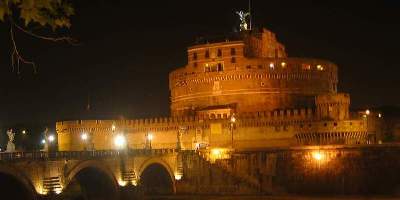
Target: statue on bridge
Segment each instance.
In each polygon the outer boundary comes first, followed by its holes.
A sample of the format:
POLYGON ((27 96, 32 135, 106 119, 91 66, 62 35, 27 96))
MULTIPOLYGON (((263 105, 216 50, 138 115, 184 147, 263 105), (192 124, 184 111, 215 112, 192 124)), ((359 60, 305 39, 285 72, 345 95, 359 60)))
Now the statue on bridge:
POLYGON ((7 130, 8 139, 9 139, 7 144, 6 151, 7 152, 14 152, 15 150, 15 146, 14 141, 15 133, 14 133, 12 128, 11 128, 7 130))

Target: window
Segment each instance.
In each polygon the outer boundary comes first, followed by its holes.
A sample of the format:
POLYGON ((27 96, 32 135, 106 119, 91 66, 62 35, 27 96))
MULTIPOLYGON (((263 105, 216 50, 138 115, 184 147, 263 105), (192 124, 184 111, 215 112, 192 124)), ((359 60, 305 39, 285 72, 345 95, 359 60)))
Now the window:
POLYGON ((258 69, 262 69, 263 68, 262 65, 258 65, 258 67, 257 65, 258 69))
POLYGON ((222 57, 222 53, 221 49, 218 49, 217 51, 217 55, 218 57, 222 57))
POLYGON ((231 58, 231 63, 236 63, 236 58, 234 57, 231 58))
POLYGON ((221 63, 210 63, 212 64, 206 63, 204 69, 205 72, 216 72, 223 71, 223 64, 221 63))
POLYGON ((195 51, 193 54, 193 60, 197 60, 197 53, 195 51))
POLYGON ((197 62, 194 62, 193 65, 195 67, 197 67, 197 62))
POLYGON ((231 48, 231 55, 236 55, 236 49, 235 48, 231 48))
POLYGON ((217 71, 223 71, 223 67, 221 63, 218 63, 217 67, 217 71))
POLYGON ((210 54, 209 56, 209 50, 206 50, 205 54, 205 58, 209 58, 210 54))
POLYGON ((247 69, 251 69, 251 65, 247 65, 246 67, 247 69))

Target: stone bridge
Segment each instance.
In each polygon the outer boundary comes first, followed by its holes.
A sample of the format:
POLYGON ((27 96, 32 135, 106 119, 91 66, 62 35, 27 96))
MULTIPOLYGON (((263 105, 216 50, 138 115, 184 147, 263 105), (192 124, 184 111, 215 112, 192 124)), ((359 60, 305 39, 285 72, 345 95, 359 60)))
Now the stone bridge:
POLYGON ((233 151, 218 149, 213 149, 209 151, 201 151, 166 149, 134 149, 119 151, 114 150, 106 151, 52 152, 28 152, 0 153, 0 195, 12 195, 17 199, 75 199, 78 194, 85 199, 130 199, 134 196, 153 194, 165 195, 176 194, 227 194, 231 195, 242 194, 340 194, 400 194, 400 144, 386 144, 384 145, 324 146, 260 149, 233 151))
POLYGON ((182 167, 179 153, 173 149, 158 149, 156 150, 105 151, 53 152, 26 152, 4 153, 0 153, 0 173, 11 177, 21 184, 27 193, 28 199, 40 198, 40 196, 63 194, 70 188, 74 189, 76 182, 86 189, 88 196, 94 197, 88 199, 99 199, 99 197, 106 199, 118 199, 120 195, 120 187, 131 185, 135 186, 141 181, 141 177, 146 176, 146 170, 153 170, 160 176, 165 175, 170 185, 169 191, 164 191, 174 193, 176 190, 175 182, 182 177, 182 167))

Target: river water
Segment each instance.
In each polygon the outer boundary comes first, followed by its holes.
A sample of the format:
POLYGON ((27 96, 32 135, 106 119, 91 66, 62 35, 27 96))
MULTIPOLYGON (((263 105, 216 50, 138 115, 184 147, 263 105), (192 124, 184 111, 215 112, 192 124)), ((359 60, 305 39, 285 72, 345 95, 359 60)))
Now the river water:
POLYGON ((150 200, 400 200, 400 197, 374 196, 365 197, 359 196, 340 196, 330 197, 326 196, 322 197, 312 196, 201 196, 176 195, 172 196, 158 196, 146 197, 143 199, 150 200))

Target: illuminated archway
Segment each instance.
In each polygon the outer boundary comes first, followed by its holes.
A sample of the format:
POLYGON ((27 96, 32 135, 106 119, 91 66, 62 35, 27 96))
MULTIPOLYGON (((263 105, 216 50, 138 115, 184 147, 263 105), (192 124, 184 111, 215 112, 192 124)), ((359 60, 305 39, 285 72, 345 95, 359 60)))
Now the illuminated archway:
POLYGON ((75 167, 68 173, 67 178, 68 183, 67 184, 61 195, 65 196, 65 198, 81 198, 89 200, 113 200, 119 198, 119 191, 117 182, 111 170, 101 163, 97 161, 84 161, 75 167))
POLYGON ((12 197, 12 199, 30 200, 35 199, 36 199, 37 195, 34 187, 31 183, 27 177, 26 177, 16 169, 7 166, 1 165, 0 166, 0 195, 4 197, 12 197))
POLYGON ((175 193, 175 181, 173 173, 169 165, 164 162, 164 161, 156 159, 150 159, 141 166, 140 171, 139 178, 140 176, 139 182, 139 186, 142 191, 146 194, 158 195, 171 194, 175 193))

